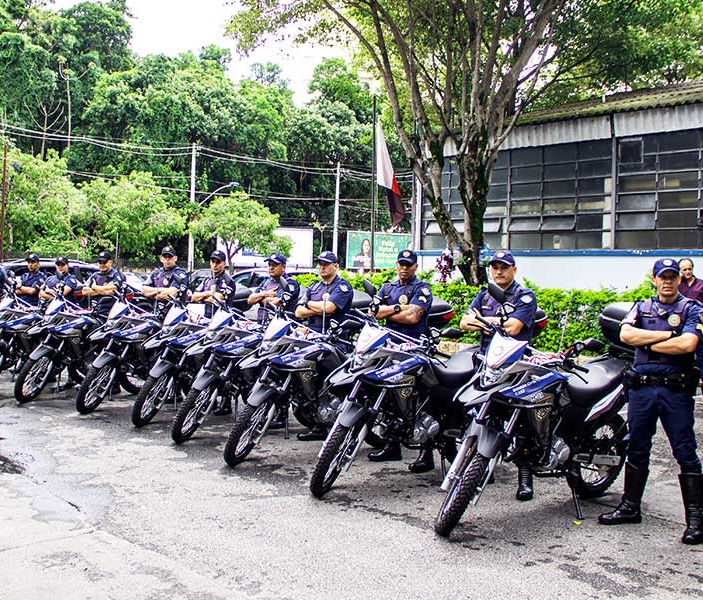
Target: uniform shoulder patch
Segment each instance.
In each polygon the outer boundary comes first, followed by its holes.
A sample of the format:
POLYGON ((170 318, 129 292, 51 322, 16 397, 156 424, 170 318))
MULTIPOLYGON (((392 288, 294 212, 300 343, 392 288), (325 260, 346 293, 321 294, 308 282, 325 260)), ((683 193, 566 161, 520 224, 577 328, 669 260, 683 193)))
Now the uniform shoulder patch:
POLYGON ((347 293, 345 292, 349 291, 349 287, 345 284, 340 284, 339 288, 340 290, 341 291, 347 293))
POLYGON ((531 303, 533 300, 532 296, 528 294, 523 294, 520 298, 521 301, 527 304, 531 303))
POLYGON ((421 289, 421 293, 429 297, 430 291, 429 287, 424 287, 421 289))

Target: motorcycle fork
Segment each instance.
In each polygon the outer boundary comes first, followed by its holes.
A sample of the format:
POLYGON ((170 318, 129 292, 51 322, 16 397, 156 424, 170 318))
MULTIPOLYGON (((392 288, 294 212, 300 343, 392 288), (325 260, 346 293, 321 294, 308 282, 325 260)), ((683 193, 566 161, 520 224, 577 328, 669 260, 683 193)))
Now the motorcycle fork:
MULTIPOLYGON (((497 465, 502 462, 502 452, 500 449, 489 461, 485 476, 476 491, 476 492, 470 502, 472 506, 476 506, 487 483, 491 478, 497 465)), ((515 408, 501 435, 507 439, 511 437, 521 411, 521 409, 515 408)))
MULTIPOLYGON (((380 409, 380 407, 385 397, 388 392, 388 388, 383 388, 375 402, 370 412, 373 420, 367 419, 357 436, 357 441, 353 451, 344 468, 346 472, 348 471, 363 443, 370 427, 369 423, 373 423, 380 409)), ((355 385, 350 394, 350 397, 354 397, 360 386, 355 383, 355 385)))

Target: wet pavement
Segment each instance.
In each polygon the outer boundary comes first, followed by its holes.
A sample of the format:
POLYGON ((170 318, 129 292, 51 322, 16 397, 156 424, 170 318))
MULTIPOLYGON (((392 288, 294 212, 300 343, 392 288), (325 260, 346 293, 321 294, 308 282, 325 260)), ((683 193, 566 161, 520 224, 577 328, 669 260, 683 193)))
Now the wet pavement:
MULTIPOLYGON (((129 422, 133 397, 122 394, 85 417, 74 411, 74 392, 45 393, 37 401, 18 406, 7 374, 0 374, 0 597, 4 600, 162 599, 409 598, 703 598, 703 547, 682 546, 683 515, 674 462, 665 439, 658 435, 643 506, 644 524, 607 528, 596 525, 596 515, 619 501, 622 479, 600 500, 582 503, 586 520, 577 525, 569 490, 564 480, 537 480, 535 500, 526 504, 515 501, 515 468, 504 464, 476 507, 470 507, 449 541, 434 536, 432 524, 442 498, 439 469, 421 476, 408 473, 406 466, 416 455, 405 450, 403 462, 376 464, 365 460, 365 449, 322 501, 311 497, 307 487, 320 443, 297 441, 295 425, 287 441, 282 431, 271 432, 237 470, 226 467, 221 456, 231 424, 230 417, 211 417, 192 440, 178 447, 168 435, 173 411, 165 408, 150 426, 138 431, 129 422)), ((699 400, 697 429, 700 438, 703 408, 699 400)))

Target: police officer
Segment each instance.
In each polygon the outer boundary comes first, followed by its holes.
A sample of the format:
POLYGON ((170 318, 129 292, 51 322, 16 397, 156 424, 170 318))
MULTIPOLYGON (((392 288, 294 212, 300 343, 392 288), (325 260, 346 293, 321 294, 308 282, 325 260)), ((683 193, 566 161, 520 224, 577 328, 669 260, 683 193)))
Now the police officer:
MULTIPOLYGON (((312 284, 306 291, 305 295, 295 309, 295 318, 307 318, 309 327, 319 332, 325 331, 331 318, 341 321, 350 310, 353 298, 353 291, 350 283, 338 275, 338 259, 332 251, 322 251, 317 258, 318 272, 322 280, 312 284)), ((302 441, 317 441, 325 439, 327 431, 323 428, 314 428, 308 431, 298 433, 297 438, 302 441)))
POLYGON ((173 246, 167 245, 161 250, 160 261, 163 267, 153 271, 141 291, 143 296, 154 299, 154 313, 162 316, 171 300, 178 298, 184 299, 187 290, 188 282, 188 274, 184 269, 177 265, 177 254, 173 246))
MULTIPOLYGON (((381 302, 376 311, 376 318, 384 319, 387 327, 402 334, 417 338, 426 333, 429 310, 432 303, 432 294, 428 284, 418 279, 416 275, 418 267, 417 255, 414 251, 405 249, 397 255, 396 269, 399 279, 384 284, 377 294, 381 302)), ((375 462, 402 460, 401 442, 390 438, 382 449, 371 451, 368 455, 368 459, 375 462)), ((422 447, 417 460, 408 466, 410 472, 421 473, 434 469, 432 443, 422 447)))
POLYGON ((8 293, 7 286, 8 279, 7 277, 7 273, 4 267, 0 265, 0 298, 3 298, 8 293))
POLYGON ((37 306, 39 301, 39 291, 45 282, 46 276, 39 268, 39 259, 38 255, 34 253, 29 253, 26 259, 28 271, 22 274, 20 279, 16 285, 15 293, 25 301, 34 306, 37 306))
MULTIPOLYGON (((531 290, 520 285, 515 279, 517 271, 515 259, 509 251, 501 250, 494 253, 490 261, 490 274, 492 281, 505 292, 506 301, 514 306, 515 310, 503 325, 507 334, 518 340, 527 341, 531 339, 537 305, 535 295, 531 290)), ((481 331, 480 342, 480 352, 485 353, 493 333, 486 333, 481 323, 476 319, 476 315, 482 316, 485 320, 500 323, 499 313, 501 306, 488 292, 487 288, 483 288, 475 297, 460 322, 460 327, 465 330, 474 331, 481 331)), ((534 494, 533 477, 530 465, 522 463, 517 459, 516 463, 518 467, 518 486, 516 498, 522 501, 530 501, 534 494)))
POLYGON ((55 259, 56 273, 47 278, 39 293, 39 297, 44 300, 52 300, 57 294, 61 294, 65 298, 73 302, 79 301, 76 295, 83 287, 76 277, 70 272, 68 259, 64 256, 60 256, 55 259))
POLYGON ((703 478, 694 430, 694 402, 692 396, 698 378, 694 368, 694 354, 703 329, 700 303, 682 296, 679 291, 680 269, 675 259, 667 258, 655 261, 652 279, 658 294, 651 299, 637 302, 622 322, 620 337, 622 341, 635 347, 635 357, 632 370, 625 375, 629 390, 628 415, 629 436, 623 496, 617 508, 598 517, 599 523, 606 525, 642 522, 640 505, 647 479, 652 439, 656 431, 657 421, 661 421, 680 469, 679 479, 686 519, 686 527, 682 539, 683 544, 699 544, 703 542, 702 510, 703 490, 703 478))
POLYGON ((215 250, 210 257, 210 261, 211 275, 202 282, 194 292, 191 298, 192 302, 201 303, 205 303, 205 316, 210 319, 215 311, 219 301, 224 302, 226 306, 233 306, 236 287, 236 284, 226 270, 226 257, 223 251, 215 250))
POLYGON ((83 295, 88 297, 95 302, 97 311, 101 314, 106 315, 117 300, 117 294, 123 289, 124 281, 122 274, 113 267, 113 260, 111 254, 107 251, 101 251, 96 258, 99 270, 91 274, 86 281, 82 290, 83 295))
POLYGON ((317 257, 317 266, 321 281, 315 282, 307 289, 304 297, 296 308, 295 318, 307 318, 309 327, 320 332, 329 325, 329 320, 333 317, 339 321, 349 312, 353 298, 353 291, 350 283, 338 275, 338 259, 332 251, 324 251, 317 257))
POLYGON ((264 260, 268 263, 269 276, 246 298, 249 305, 259 304, 257 316, 259 323, 263 323, 267 316, 267 307, 274 308, 279 305, 284 292, 291 294, 288 306, 293 306, 297 303, 300 290, 299 283, 285 274, 287 261, 286 257, 280 253, 273 253, 264 260))

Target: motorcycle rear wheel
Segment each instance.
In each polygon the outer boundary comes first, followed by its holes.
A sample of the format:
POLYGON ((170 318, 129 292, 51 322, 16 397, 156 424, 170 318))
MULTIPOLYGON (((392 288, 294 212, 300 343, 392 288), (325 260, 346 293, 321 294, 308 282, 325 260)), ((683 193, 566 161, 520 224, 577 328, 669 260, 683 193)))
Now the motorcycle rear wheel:
POLYGON ((271 407, 270 403, 264 402, 260 406, 255 407, 245 403, 238 414, 233 428, 228 438, 224 451, 224 460, 229 466, 233 468, 242 462, 249 454, 254 447, 253 439, 264 432, 264 428, 267 422, 271 407))
POLYGON ((602 454, 620 457, 618 465, 604 467, 595 465, 577 464, 577 475, 575 483, 576 492, 580 498, 589 499, 602 496, 618 477, 624 464, 626 447, 625 439, 627 432, 624 419, 619 414, 612 414, 596 422, 578 452, 591 451, 602 454))
POLYGON ((82 383, 78 391, 76 399, 76 408, 79 413, 84 414, 88 414, 92 412, 96 409, 109 393, 111 387, 114 379, 113 375, 115 369, 114 365, 106 365, 99 368, 91 366, 82 383))
POLYGON ((195 433, 211 410, 215 403, 218 390, 215 385, 209 385, 204 390, 191 389, 186 398, 178 410, 172 424, 171 433, 171 438, 175 443, 180 444, 189 440, 195 433))
POLYGON ((15 382, 14 389, 14 395, 18 402, 22 404, 36 399, 45 387, 53 371, 53 364, 49 356, 44 356, 36 360, 29 359, 23 366, 20 371, 15 382))
POLYGON ((479 454, 474 454, 467 467, 456 484, 447 494, 435 519, 434 529, 437 534, 443 537, 449 537, 451 532, 459 522, 466 509, 481 483, 486 477, 489 459, 479 454))
POLYGON ((148 424, 157 414, 165 402, 167 395, 172 394, 174 385, 172 374, 168 372, 158 377, 149 377, 138 393, 131 414, 131 420, 135 427, 142 427, 148 424))
POLYGON ((362 421, 351 427, 335 424, 325 443, 324 450, 319 458, 312 475, 309 487, 313 496, 320 498, 329 491, 341 472, 347 465, 352 458, 351 454, 356 446, 358 435, 364 425, 362 421))

